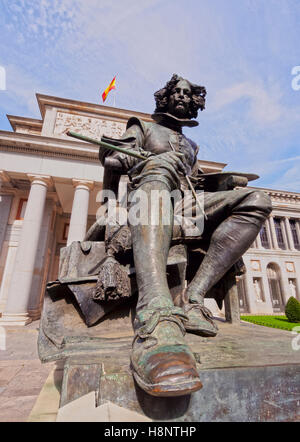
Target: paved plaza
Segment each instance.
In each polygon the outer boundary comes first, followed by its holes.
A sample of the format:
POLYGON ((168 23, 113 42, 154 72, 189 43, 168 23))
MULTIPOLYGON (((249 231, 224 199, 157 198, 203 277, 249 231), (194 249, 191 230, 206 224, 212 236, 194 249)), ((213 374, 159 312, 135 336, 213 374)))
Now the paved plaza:
POLYGON ((26 421, 49 374, 55 365, 51 363, 50 364, 42 365, 38 357, 37 348, 37 342, 39 321, 35 321, 25 327, 5 327, 6 337, 6 350, 0 350, 0 422, 22 422, 26 421))

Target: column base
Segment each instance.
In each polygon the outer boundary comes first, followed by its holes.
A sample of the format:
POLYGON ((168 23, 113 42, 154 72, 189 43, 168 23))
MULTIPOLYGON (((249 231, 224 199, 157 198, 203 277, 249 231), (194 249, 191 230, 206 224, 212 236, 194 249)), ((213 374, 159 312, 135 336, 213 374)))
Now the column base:
POLYGON ((40 319, 41 317, 41 308, 33 310, 29 310, 28 314, 29 314, 31 321, 35 321, 40 319))
POLYGON ((3 326, 24 326, 32 322, 32 318, 27 314, 29 313, 3 313, 1 318, 0 319, 0 325, 3 326))

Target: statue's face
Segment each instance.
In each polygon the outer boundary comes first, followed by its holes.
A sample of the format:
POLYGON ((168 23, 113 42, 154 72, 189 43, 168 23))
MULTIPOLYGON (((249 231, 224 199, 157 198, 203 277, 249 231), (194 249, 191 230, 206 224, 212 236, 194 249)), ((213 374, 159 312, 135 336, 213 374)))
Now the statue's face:
POLYGON ((180 80, 175 86, 169 98, 168 109, 168 113, 169 113, 179 118, 187 118, 188 116, 189 108, 191 100, 192 92, 190 84, 185 80, 180 80))

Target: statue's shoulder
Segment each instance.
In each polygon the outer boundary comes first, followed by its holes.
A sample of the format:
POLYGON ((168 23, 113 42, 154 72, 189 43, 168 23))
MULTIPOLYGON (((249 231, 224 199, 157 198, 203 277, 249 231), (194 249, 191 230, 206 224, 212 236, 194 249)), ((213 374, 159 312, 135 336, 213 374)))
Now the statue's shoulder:
POLYGON ((146 122, 139 118, 135 117, 131 117, 128 121, 126 126, 126 130, 127 130, 134 126, 138 126, 142 130, 143 134, 147 134, 145 133, 156 123, 152 122, 146 122))

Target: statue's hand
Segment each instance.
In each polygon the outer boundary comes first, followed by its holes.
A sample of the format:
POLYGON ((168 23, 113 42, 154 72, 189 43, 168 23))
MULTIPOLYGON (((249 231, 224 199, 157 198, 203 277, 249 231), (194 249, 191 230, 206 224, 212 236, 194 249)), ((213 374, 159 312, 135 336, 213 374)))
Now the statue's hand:
POLYGON ((168 151, 158 155, 151 160, 160 164, 165 162, 175 169, 176 172, 179 173, 186 174, 186 166, 184 162, 185 158, 184 154, 179 152, 168 151))
MULTIPOLYGON (((114 153, 114 154, 107 157, 105 161, 105 167, 110 167, 116 169, 117 169, 123 173, 126 173, 134 167, 143 160, 127 155, 124 153, 114 153)), ((142 155, 146 158, 148 159, 149 157, 153 156, 153 153, 146 151, 139 147, 134 149, 130 148, 133 152, 133 150, 142 155)))
POLYGON ((165 152, 156 156, 151 156, 146 160, 141 162, 134 167, 129 171, 129 176, 131 177, 133 184, 137 184, 145 177, 151 175, 151 176, 156 175, 165 176, 167 180, 170 184, 171 188, 180 188, 180 174, 185 174, 186 170, 184 162, 184 154, 177 152, 165 152))

